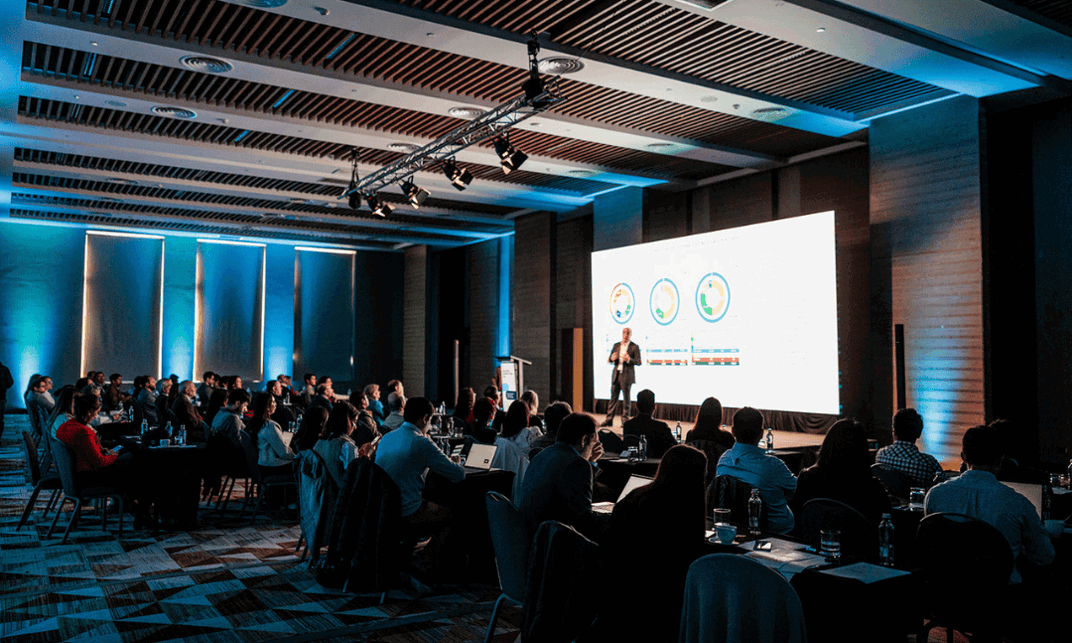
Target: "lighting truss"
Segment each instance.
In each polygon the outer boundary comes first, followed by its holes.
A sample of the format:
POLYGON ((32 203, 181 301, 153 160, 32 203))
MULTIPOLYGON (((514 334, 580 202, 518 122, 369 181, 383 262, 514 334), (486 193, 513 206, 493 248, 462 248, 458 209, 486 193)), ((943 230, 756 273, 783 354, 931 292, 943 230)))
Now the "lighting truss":
MULTIPOLYGON (((502 136, 517 124, 546 111, 565 100, 560 91, 557 77, 544 81, 536 77, 534 67, 530 72, 530 81, 526 82, 523 94, 486 112, 481 116, 454 129, 421 148, 351 184, 339 199, 346 199, 353 193, 371 194, 385 187, 398 184, 417 172, 446 161, 468 147, 502 136), (537 84, 531 84, 534 77, 537 84)), ((539 46, 532 42, 529 49, 531 66, 535 64, 535 54, 539 46)))

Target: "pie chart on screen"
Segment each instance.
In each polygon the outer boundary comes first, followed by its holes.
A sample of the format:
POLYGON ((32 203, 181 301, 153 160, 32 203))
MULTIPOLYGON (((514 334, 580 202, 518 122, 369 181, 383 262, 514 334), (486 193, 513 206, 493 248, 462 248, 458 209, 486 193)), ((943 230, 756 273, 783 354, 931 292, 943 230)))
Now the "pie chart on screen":
POLYGON ((627 323, 632 317, 635 310, 635 298, 632 290, 625 282, 621 282, 612 287, 609 302, 609 309, 611 317, 615 322, 623 324, 627 323))
POLYGON ((678 290, 674 282, 667 278, 663 278, 656 282, 652 289, 649 301, 650 309, 653 319, 661 325, 670 325, 676 317, 680 308, 680 298, 678 290))
POLYGON ((730 299, 730 293, 729 284, 723 276, 716 272, 710 272, 699 281, 696 292, 696 304, 700 317, 707 322, 716 322, 722 319, 728 310, 730 299))

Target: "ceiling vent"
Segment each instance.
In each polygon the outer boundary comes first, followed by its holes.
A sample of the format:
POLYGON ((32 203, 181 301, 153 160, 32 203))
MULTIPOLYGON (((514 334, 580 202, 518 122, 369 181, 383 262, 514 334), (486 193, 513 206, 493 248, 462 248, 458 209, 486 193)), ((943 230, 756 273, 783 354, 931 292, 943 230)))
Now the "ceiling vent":
POLYGON ((412 143, 396 142, 388 145, 387 147, 391 150, 408 154, 420 149, 420 146, 412 143))
POLYGON ((181 63, 189 69, 199 72, 216 74, 229 72, 233 69, 233 65, 226 61, 218 58, 206 56, 186 56, 181 59, 181 63))
POLYGON ((538 69, 540 73, 552 75, 559 75, 575 73, 584 69, 584 63, 577 58, 563 57, 550 57, 539 61, 538 65, 538 69))
POLYGON ((198 115, 194 111, 182 108, 167 106, 154 106, 151 110, 155 115, 166 116, 179 119, 194 119, 198 115))
POLYGON ((728 4, 734 0, 677 0, 677 2, 708 11, 711 11, 721 6, 728 4))
POLYGON ((449 115, 456 118, 471 120, 480 117, 487 112, 482 108, 461 106, 451 108, 448 112, 449 115))

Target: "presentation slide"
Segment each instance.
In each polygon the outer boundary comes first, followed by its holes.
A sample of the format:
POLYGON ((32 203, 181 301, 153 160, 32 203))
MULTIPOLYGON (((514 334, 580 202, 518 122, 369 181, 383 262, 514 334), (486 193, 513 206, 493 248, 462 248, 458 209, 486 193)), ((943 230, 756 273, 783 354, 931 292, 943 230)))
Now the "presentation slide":
POLYGON ((832 414, 840 413, 834 212, 826 212, 726 230, 602 251, 592 253, 593 369, 597 398, 609 398, 613 366, 607 360, 626 327, 632 330, 632 342, 640 347, 642 365, 636 367, 631 397, 644 388, 655 392, 657 402, 699 405, 706 397, 715 396, 724 406, 832 414))

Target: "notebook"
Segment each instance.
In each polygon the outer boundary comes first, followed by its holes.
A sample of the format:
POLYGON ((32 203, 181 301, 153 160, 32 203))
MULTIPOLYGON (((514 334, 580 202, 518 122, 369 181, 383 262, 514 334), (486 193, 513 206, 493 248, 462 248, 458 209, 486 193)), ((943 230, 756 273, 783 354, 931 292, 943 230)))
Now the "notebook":
POLYGON ((652 478, 635 474, 630 476, 622 491, 614 503, 609 502, 593 503, 593 511, 597 513, 610 513, 617 502, 620 502, 634 490, 651 482, 652 478))
POLYGON ((466 459, 465 468, 477 471, 485 471, 491 469, 491 464, 498 447, 494 445, 478 444, 474 443, 470 448, 468 455, 466 459))

